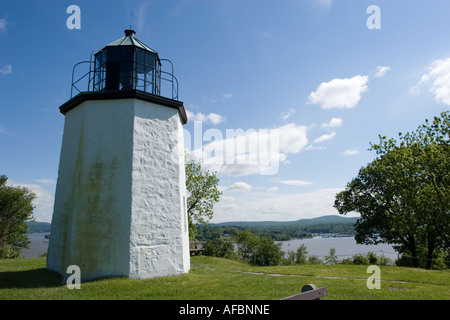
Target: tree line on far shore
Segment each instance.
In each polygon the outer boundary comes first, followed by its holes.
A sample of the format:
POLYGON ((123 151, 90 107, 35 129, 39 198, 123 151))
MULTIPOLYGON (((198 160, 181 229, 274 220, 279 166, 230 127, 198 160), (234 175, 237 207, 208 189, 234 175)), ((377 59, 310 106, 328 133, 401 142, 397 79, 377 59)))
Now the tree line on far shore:
POLYGON ((295 239, 302 239, 311 238, 316 234, 332 234, 347 235, 351 236, 355 235, 355 221, 351 220, 351 222, 335 223, 300 224, 297 224, 295 221, 291 222, 269 224, 263 223, 252 223, 241 225, 233 225, 231 222, 229 226, 215 225, 209 225, 201 224, 197 225, 196 238, 203 241, 212 240, 225 236, 237 236, 241 231, 247 230, 261 237, 269 237, 276 241, 285 241, 295 239))

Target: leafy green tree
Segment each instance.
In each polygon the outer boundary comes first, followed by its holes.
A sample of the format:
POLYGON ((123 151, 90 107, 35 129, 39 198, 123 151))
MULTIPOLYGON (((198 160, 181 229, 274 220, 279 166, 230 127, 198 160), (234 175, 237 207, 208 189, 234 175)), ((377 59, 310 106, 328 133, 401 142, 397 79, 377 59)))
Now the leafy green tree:
POLYGON ((7 186, 6 183, 8 178, 3 174, 0 178, 0 258, 17 258, 20 254, 20 248, 27 248, 29 244, 29 240, 27 234, 28 227, 25 222, 33 219, 32 213, 34 208, 32 202, 36 197, 36 195, 24 187, 17 187, 7 186))
POLYGON ((268 237, 259 238, 259 242, 257 247, 255 261, 255 265, 262 266, 276 266, 281 264, 282 258, 284 254, 281 250, 281 243, 276 243, 272 238, 268 237))
POLYGON ((218 186, 219 180, 216 172, 204 171, 202 169, 202 164, 193 157, 186 153, 185 158, 186 186, 188 194, 187 203, 187 210, 189 226, 189 236, 191 240, 195 239, 197 232, 196 224, 203 224, 207 225, 209 221, 213 216, 213 208, 215 203, 219 201, 220 196, 222 192, 218 190, 218 186))
POLYGON ((237 238, 238 251, 238 255, 243 261, 251 263, 256 264, 256 254, 259 241, 259 237, 247 230, 241 232, 237 238))
POLYGON ((271 237, 259 237, 258 235, 254 234, 247 230, 241 232, 236 241, 238 248, 238 256, 244 261, 251 264, 261 266, 273 266, 280 265, 284 254, 281 248, 281 243, 276 243, 271 237))
POLYGON ((221 238, 215 238, 217 239, 207 241, 204 246, 205 251, 204 254, 210 256, 226 258, 233 258, 235 255, 233 243, 231 241, 227 241, 221 238))
POLYGON ((337 264, 338 262, 338 257, 336 255, 336 249, 332 247, 329 251, 329 255, 327 256, 325 256, 325 264, 337 264))
POLYGON ((428 120, 414 132, 399 135, 400 142, 380 135, 380 144, 371 144, 371 150, 376 150, 377 158, 359 171, 358 176, 348 183, 345 190, 336 195, 335 208, 342 214, 357 211, 361 216, 355 226, 357 243, 372 244, 382 242, 393 244, 395 249, 412 257, 412 266, 419 267, 420 261, 426 261, 425 268, 431 268, 433 256, 436 251, 448 250, 449 244, 450 222, 450 149, 449 144, 450 112, 442 112, 441 117, 435 117, 431 124, 428 120), (420 252, 424 252, 424 257, 420 257, 420 252))
POLYGON ((295 255, 296 259, 296 263, 299 264, 307 264, 307 260, 306 257, 308 253, 307 249, 305 245, 306 244, 301 244, 297 250, 295 255))
POLYGON ((323 261, 319 258, 316 256, 311 256, 309 257, 308 258, 308 264, 323 264, 323 261))
POLYGON ((290 249, 287 253, 287 257, 283 260, 283 265, 294 265, 296 262, 295 252, 291 250, 290 249))
POLYGON ((288 256, 283 262, 284 265, 302 264, 308 264, 307 259, 306 257, 308 253, 307 249, 305 245, 306 244, 302 244, 296 249, 298 250, 294 251, 289 250, 287 253, 288 256))

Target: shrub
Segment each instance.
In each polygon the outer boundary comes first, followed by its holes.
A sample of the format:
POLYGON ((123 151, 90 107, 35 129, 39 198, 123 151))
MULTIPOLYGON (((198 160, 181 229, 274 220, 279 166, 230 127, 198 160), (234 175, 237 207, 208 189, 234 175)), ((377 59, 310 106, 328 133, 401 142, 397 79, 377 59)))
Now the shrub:
POLYGON ((235 256, 234 247, 232 242, 223 240, 222 238, 218 238, 214 240, 209 240, 205 243, 204 248, 205 249, 204 254, 210 256, 226 258, 234 258, 235 256))

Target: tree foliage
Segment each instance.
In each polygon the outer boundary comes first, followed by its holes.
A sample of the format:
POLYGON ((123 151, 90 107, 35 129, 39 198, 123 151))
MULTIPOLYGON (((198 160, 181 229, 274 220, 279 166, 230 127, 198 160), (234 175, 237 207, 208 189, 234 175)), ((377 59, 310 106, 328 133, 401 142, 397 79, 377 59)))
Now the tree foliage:
POLYGON ((357 219, 350 218, 349 222, 341 223, 328 223, 304 224, 297 221, 283 222, 233 222, 217 224, 212 224, 207 226, 200 224, 197 225, 197 231, 198 239, 205 240, 213 240, 220 237, 224 234, 227 234, 231 236, 238 234, 240 231, 247 230, 261 237, 270 237, 276 241, 285 241, 293 239, 313 238, 313 234, 330 233, 353 235, 355 234, 354 224, 357 219))
POLYGON ((450 220, 450 148, 449 144, 450 112, 443 112, 440 117, 435 117, 432 123, 428 121, 413 132, 404 134, 399 133, 399 142, 381 135, 379 144, 371 144, 371 150, 375 151, 378 157, 359 171, 358 176, 348 183, 345 190, 336 195, 335 208, 342 214, 354 211, 359 212, 361 217, 356 223, 356 242, 368 244, 382 242, 392 243, 398 251, 411 256, 413 266, 419 267, 420 261, 426 262, 426 268, 431 268, 433 256, 437 251, 448 250, 449 246, 450 220))
POLYGON ((327 256, 325 256, 325 264, 337 264, 338 262, 338 258, 336 254, 336 250, 333 246, 329 251, 329 255, 327 256))
POLYGON ((195 238, 197 230, 196 229, 196 224, 203 224, 207 225, 209 221, 213 216, 213 208, 215 203, 219 201, 220 196, 222 192, 218 190, 218 186, 219 180, 216 172, 204 171, 202 169, 202 164, 193 157, 186 153, 185 158, 186 186, 188 194, 187 203, 187 210, 189 225, 189 236, 191 240, 195 238))
POLYGON ((308 252, 306 247, 305 244, 301 244, 297 249, 296 251, 289 250, 287 253, 287 258, 284 259, 283 264, 286 265, 291 265, 298 264, 303 265, 308 263, 307 260, 307 256, 308 252))
POLYGON ((227 241, 221 238, 217 238, 217 239, 205 241, 207 242, 204 245, 204 250, 205 248, 204 254, 208 256, 211 256, 225 258, 235 258, 236 255, 234 251, 234 246, 232 242, 231 241, 227 241))
POLYGON ((32 213, 34 208, 32 202, 36 197, 36 195, 24 187, 14 187, 6 185, 7 178, 4 174, 0 178, 0 258, 17 258, 20 254, 20 248, 27 248, 29 244, 29 240, 27 234, 28 227, 25 222, 33 219, 32 213))
POLYGON ((239 258, 248 263, 260 266, 275 266, 280 265, 284 254, 281 248, 281 243, 275 243, 275 241, 269 237, 260 237, 246 230, 239 234, 236 241, 238 249, 237 249, 239 258))

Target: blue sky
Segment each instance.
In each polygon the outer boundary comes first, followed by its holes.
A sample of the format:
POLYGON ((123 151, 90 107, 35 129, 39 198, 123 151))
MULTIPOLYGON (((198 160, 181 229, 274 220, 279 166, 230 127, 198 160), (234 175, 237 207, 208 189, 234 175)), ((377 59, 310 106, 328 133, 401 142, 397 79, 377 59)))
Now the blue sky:
POLYGON ((379 133, 393 138, 400 132, 412 131, 427 120, 450 108, 450 43, 448 39, 450 2, 445 0, 281 0, 276 1, 236 0, 131 1, 111 0, 79 1, 19 0, 0 2, 0 173, 8 175, 10 184, 25 185, 37 193, 35 216, 38 221, 51 221, 64 121, 58 107, 70 98, 72 68, 79 61, 88 60, 92 52, 121 37, 131 23, 137 38, 173 62, 179 83, 179 99, 184 102, 190 121, 185 126, 188 147, 194 148, 194 140, 201 141, 202 148, 195 153, 201 155, 206 168, 218 171, 223 197, 215 207, 213 222, 240 220, 294 220, 338 213, 332 208, 334 197, 357 173, 360 168, 374 159, 374 153, 367 150, 372 142, 377 142, 379 133), (227 130, 240 130, 252 142, 251 132, 279 132, 279 145, 269 155, 257 153, 259 164, 249 166, 211 161, 212 150, 225 143, 240 143, 236 137, 226 138, 227 130), (81 29, 67 29, 67 8, 73 4, 80 7, 81 29), (370 5, 378 5, 380 29, 368 29, 367 20, 376 17, 366 11, 370 5), (269 174, 261 174, 268 159, 276 160, 277 168, 269 174), (201 127, 201 137, 194 135, 194 126, 201 127))

